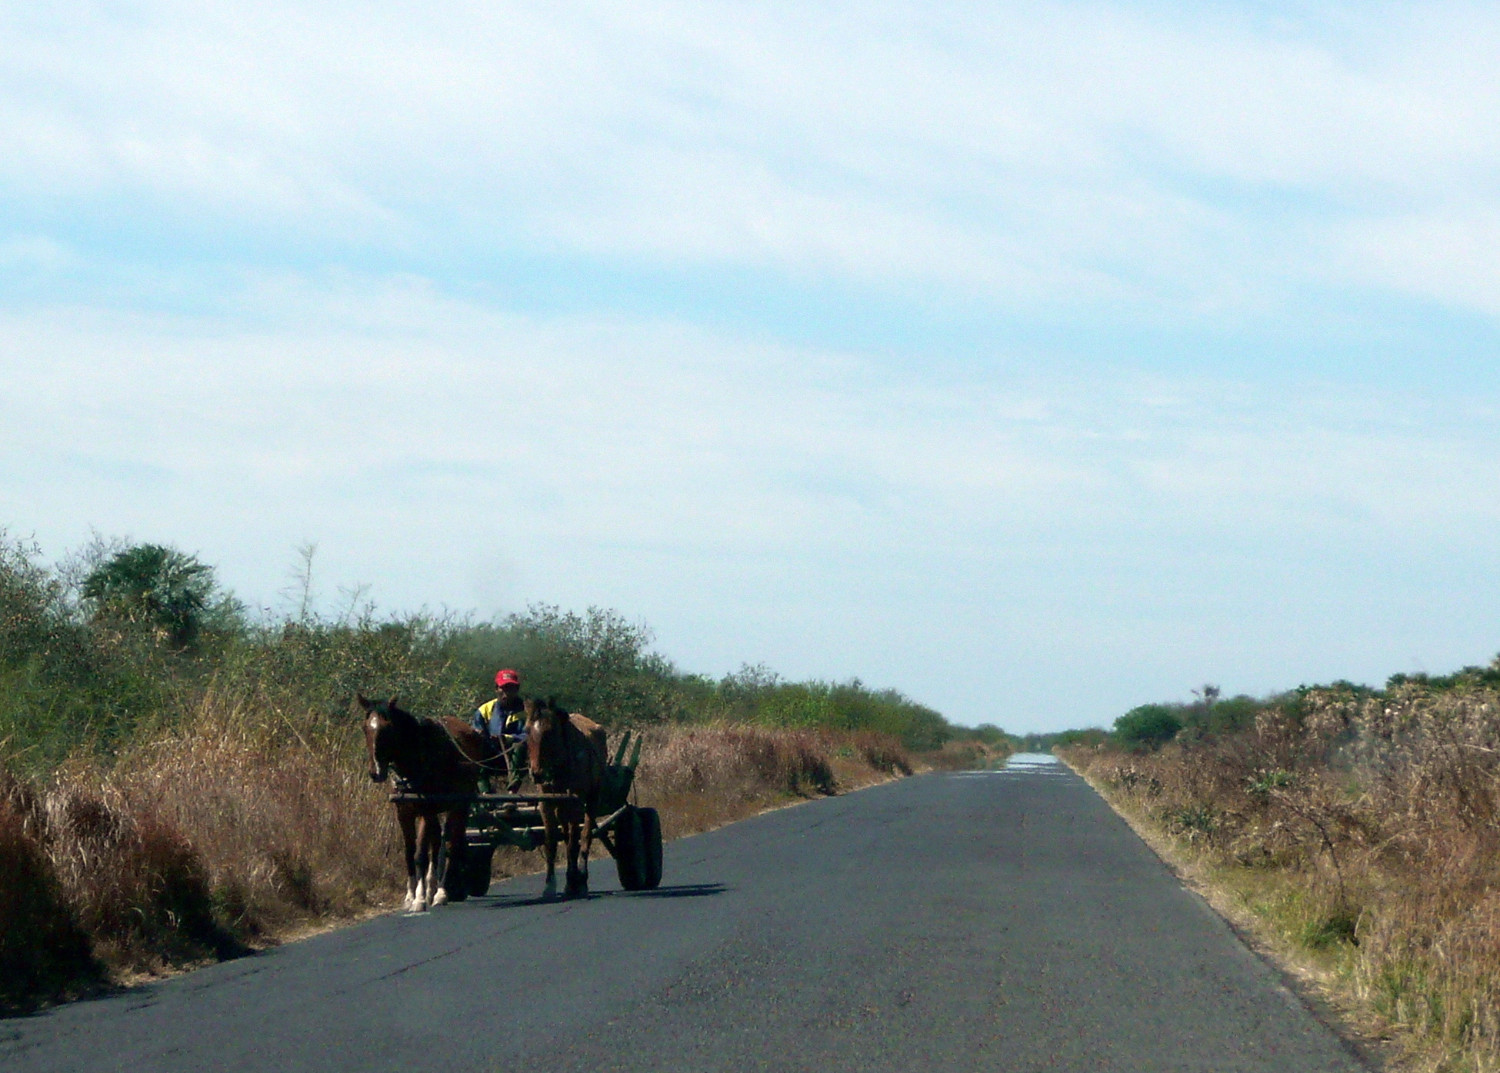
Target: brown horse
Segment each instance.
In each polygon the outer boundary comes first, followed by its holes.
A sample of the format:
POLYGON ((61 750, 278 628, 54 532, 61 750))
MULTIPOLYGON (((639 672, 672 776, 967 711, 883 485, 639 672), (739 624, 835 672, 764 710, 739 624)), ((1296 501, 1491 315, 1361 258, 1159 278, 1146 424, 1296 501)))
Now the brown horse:
MULTIPOLYGON (((419 719, 398 706, 396 698, 375 702, 357 694, 357 704, 362 713, 372 782, 382 783, 393 769, 404 791, 434 794, 475 794, 481 762, 487 751, 480 735, 465 721, 457 718, 419 719)), ((431 905, 441 905, 449 899, 448 876, 454 876, 454 897, 462 899, 468 805, 448 803, 431 805, 402 800, 394 806, 403 838, 408 881, 404 909, 423 912, 431 905), (436 875, 441 847, 445 840, 449 850, 442 876, 436 875)))
POLYGON ((579 799, 575 802, 542 802, 541 813, 544 830, 547 866, 545 889, 548 894, 555 892, 555 866, 557 845, 565 830, 568 850, 566 897, 587 894, 588 860, 594 833, 598 794, 603 782, 607 760, 606 734, 600 725, 578 713, 566 714, 552 705, 526 701, 528 759, 533 778, 544 793, 570 793, 579 799))

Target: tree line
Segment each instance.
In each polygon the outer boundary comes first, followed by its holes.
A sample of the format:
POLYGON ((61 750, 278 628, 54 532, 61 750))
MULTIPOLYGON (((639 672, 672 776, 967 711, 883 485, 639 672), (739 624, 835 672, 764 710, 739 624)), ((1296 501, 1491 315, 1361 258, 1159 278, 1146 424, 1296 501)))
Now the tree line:
POLYGON ((526 691, 619 725, 721 721, 776 727, 877 731, 897 737, 909 750, 932 751, 953 738, 1000 739, 1004 732, 993 726, 972 730, 952 725, 938 712, 891 688, 873 688, 861 682, 790 681, 757 664, 717 678, 683 672, 654 648, 651 629, 611 609, 566 610, 546 603, 488 621, 451 613, 378 613, 352 599, 341 614, 321 614, 310 605, 310 573, 303 577, 299 607, 284 616, 255 616, 219 582, 212 566, 167 544, 95 540, 80 552, 50 567, 35 544, 0 532, 0 759, 30 771, 50 769, 79 749, 101 757, 186 717, 208 695, 269 738, 324 738, 347 734, 347 707, 355 691, 401 696, 403 704, 422 714, 459 714, 491 694, 497 666, 521 668, 526 691))

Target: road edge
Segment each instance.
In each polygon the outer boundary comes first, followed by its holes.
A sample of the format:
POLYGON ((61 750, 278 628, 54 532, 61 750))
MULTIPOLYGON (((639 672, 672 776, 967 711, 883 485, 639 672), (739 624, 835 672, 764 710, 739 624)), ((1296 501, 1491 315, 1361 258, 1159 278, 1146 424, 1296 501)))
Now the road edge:
POLYGON ((1180 852, 1170 837, 1145 818, 1120 804, 1107 789, 1059 754, 1058 759, 1076 775, 1129 827, 1184 887, 1218 917, 1250 954, 1267 966, 1310 1015, 1338 1039, 1348 1054, 1372 1073, 1417 1073, 1419 1058, 1394 1039, 1361 1022, 1360 1011, 1331 985, 1326 974, 1264 931, 1257 919, 1235 900, 1231 891, 1205 875, 1206 869, 1180 852))

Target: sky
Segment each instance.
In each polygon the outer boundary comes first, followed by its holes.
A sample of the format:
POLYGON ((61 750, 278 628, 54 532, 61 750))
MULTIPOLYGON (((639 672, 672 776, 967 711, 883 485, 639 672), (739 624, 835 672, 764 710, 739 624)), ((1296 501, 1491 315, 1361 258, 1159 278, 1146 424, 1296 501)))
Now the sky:
POLYGON ((0 528, 58 560, 96 535, 170 544, 199 556, 250 607, 283 612, 300 547, 315 544, 314 586, 328 610, 359 591, 383 613, 446 609, 489 619, 537 604, 610 608, 653 629, 658 649, 685 671, 716 676, 762 662, 785 676, 893 686, 960 723, 994 722, 1017 733, 1106 724, 1128 709, 1214 683, 1230 695, 1487 663, 1500 648, 1500 7, 1454 3, 573 3, 0 3, 0 528))

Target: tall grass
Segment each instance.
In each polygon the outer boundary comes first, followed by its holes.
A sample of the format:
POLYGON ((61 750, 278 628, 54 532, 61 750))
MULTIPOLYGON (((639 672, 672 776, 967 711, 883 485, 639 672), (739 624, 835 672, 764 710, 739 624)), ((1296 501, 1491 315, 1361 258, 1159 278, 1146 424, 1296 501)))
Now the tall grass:
POLYGON ((0 1012, 26 1007, 39 996, 67 995, 98 984, 104 969, 92 954, 88 936, 67 901, 45 845, 47 833, 43 803, 31 787, 0 770, 0 876, 4 877, 0 884, 0 1012))
POLYGON ((1257 705, 1253 718, 1210 733, 1186 723, 1173 742, 1153 751, 1133 742, 1076 747, 1065 754, 1120 800, 1165 831, 1245 895, 1283 939, 1319 957, 1366 1009, 1419 1043, 1429 1069, 1500 1070, 1500 690, 1490 667, 1440 680, 1397 679, 1380 692, 1346 685, 1304 690, 1257 705))

